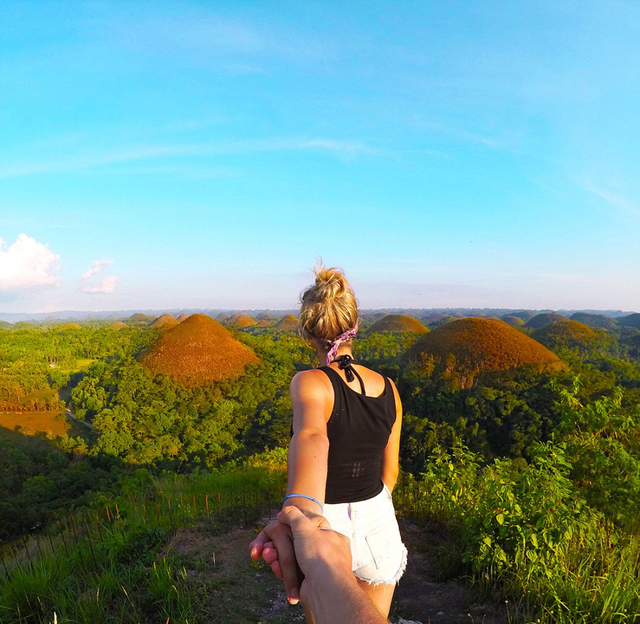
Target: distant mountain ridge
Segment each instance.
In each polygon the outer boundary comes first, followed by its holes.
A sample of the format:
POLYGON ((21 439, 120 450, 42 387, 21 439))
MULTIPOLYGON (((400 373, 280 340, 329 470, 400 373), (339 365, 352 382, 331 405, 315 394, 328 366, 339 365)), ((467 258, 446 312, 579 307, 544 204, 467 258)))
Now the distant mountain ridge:
MULTIPOLYGON (((126 319, 137 313, 145 315, 153 319, 165 313, 173 314, 176 318, 182 314, 190 315, 195 313, 202 314, 216 318, 223 313, 230 315, 237 313, 243 313, 255 318, 265 314, 277 319, 289 314, 296 315, 299 309, 272 309, 190 308, 178 307, 176 308, 150 309, 138 309, 94 311, 68 310, 38 313, 0 312, 0 320, 12 323, 23 321, 33 321, 37 322, 63 320, 69 321, 104 320, 116 321, 126 319)), ((574 314, 600 315, 612 318, 628 316, 636 311, 582 309, 528 310, 521 308, 389 308, 369 309, 361 308, 360 315, 365 316, 377 313, 394 314, 404 314, 420 319, 432 314, 475 316, 497 316, 512 315, 517 316, 519 312, 529 311, 535 314, 553 312, 569 317, 574 314)))

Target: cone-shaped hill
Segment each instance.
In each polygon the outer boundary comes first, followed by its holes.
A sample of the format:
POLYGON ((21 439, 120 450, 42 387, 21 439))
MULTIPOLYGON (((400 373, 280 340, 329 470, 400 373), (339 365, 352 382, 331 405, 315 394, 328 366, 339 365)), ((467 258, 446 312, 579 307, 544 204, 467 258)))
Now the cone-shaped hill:
POLYGON ((62 331, 66 331, 79 330, 83 328, 79 325, 79 324, 71 322, 58 327, 58 330, 62 331))
POLYGON ((164 313, 153 321, 150 326, 152 328, 167 330, 172 328, 179 324, 179 321, 169 313, 164 313))
POLYGON ((593 328, 602 328, 610 330, 617 328, 617 323, 613 318, 598 314, 592 314, 577 312, 570 317, 570 320, 579 322, 593 328))
POLYGON ((131 322, 138 323, 148 322, 152 320, 151 317, 147 316, 146 314, 140 313, 134 313, 125 320, 127 320, 131 322))
POLYGON ((595 340, 598 334, 590 327, 577 321, 569 321, 557 322, 542 328, 535 330, 532 335, 533 338, 549 348, 554 348, 564 346, 585 346, 595 340))
POLYGON ((501 320, 513 327, 519 327, 523 326, 525 322, 522 318, 516 316, 510 315, 501 316, 501 320))
POLYGON ((479 374, 528 367, 541 371, 562 369, 566 366, 558 357, 541 344, 500 320, 476 318, 466 318, 452 321, 433 330, 419 339, 409 350, 403 358, 410 363, 423 363, 432 358, 435 373, 458 377, 462 387, 470 387, 479 374))
POLYGON ((185 386, 191 387, 205 385, 211 382, 237 377, 243 374, 245 367, 250 364, 258 364, 259 360, 252 350, 234 338, 229 331, 216 321, 205 315, 193 314, 188 319, 163 333, 153 346, 145 352, 141 358, 141 363, 152 374, 166 374, 185 386))
POLYGON ((526 323, 532 318, 537 315, 537 312, 532 310, 521 310, 517 311, 511 312, 510 316, 515 316, 522 319, 526 323))
POLYGON ((123 329, 127 329, 129 326, 125 323, 121 321, 113 321, 109 326, 109 328, 115 331, 119 331, 123 329))
POLYGON ((242 329, 247 327, 256 325, 256 321, 252 317, 247 314, 237 313, 230 318, 229 323, 233 326, 238 329, 242 329))
POLYGON ((426 333, 430 330, 422 323, 416 319, 407 315, 401 314, 388 314, 374 323, 370 326, 367 333, 386 332, 403 332, 426 333))
POLYGON ((181 313, 177 318, 177 321, 180 323, 184 321, 190 316, 185 313, 181 313))
POLYGON ((275 325, 275 328, 280 331, 295 331, 298 327, 298 319, 294 315, 288 314, 277 322, 275 325))
POLYGON ((546 313, 542 313, 535 316, 525 323, 525 327, 533 330, 542 328, 556 322, 569 321, 569 318, 563 315, 553 312, 546 313))
POLYGON ((267 312, 262 312, 257 315, 256 319, 260 321, 271 321, 269 322, 276 320, 277 317, 276 317, 271 314, 267 312))
POLYGON ((263 320, 259 320, 256 324, 257 327, 271 327, 272 323, 269 321, 265 319, 261 319, 263 320))
POLYGON ((618 318, 618 324, 622 326, 629 327, 633 327, 640 330, 640 313, 633 313, 633 314, 623 317, 618 318))

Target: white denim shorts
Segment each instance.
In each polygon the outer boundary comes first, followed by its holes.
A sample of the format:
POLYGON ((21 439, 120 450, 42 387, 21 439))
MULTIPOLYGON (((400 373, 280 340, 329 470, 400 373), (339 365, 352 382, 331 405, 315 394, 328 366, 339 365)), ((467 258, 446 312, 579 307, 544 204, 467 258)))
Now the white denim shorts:
POLYGON ((407 550, 402 541, 393 505, 391 494, 385 484, 381 493, 371 499, 351 503, 325 504, 323 514, 333 529, 349 538, 351 543, 352 569, 356 577, 371 584, 397 584, 405 569, 407 560, 407 550))

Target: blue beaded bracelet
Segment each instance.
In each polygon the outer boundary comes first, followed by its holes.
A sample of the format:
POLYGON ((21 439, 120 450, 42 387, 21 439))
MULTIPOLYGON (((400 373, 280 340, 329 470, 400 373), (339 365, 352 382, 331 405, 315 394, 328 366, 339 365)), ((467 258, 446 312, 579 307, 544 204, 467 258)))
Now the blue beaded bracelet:
POLYGON ((317 504, 320 508, 321 512, 322 515, 323 511, 323 505, 315 498, 308 495, 296 493, 294 493, 286 495, 283 501, 283 505, 290 498, 299 497, 307 499, 312 501, 317 504))

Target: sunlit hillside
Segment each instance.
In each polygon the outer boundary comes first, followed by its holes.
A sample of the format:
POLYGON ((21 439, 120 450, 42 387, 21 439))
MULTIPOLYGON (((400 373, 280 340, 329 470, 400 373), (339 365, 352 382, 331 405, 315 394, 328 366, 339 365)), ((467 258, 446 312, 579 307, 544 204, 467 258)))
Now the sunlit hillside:
POLYGON ((405 356, 408 362, 420 364, 432 360, 437 373, 457 376, 464 387, 470 385, 479 374, 494 371, 503 371, 527 366, 542 371, 560 370, 566 367, 559 358, 542 345, 502 321, 477 318, 468 318, 451 321, 435 329, 418 340, 405 356))
POLYGON ((242 374, 248 364, 256 364, 260 361, 249 348, 233 338, 229 331, 216 321, 204 315, 194 314, 186 320, 164 333, 140 358, 142 364, 152 374, 164 374, 186 386, 198 386, 214 381, 236 377, 242 374))
POLYGON ((372 333, 385 331, 402 332, 425 333, 429 331, 425 325, 416 319, 407 315, 399 314, 391 314, 385 316, 374 323, 369 327, 368 332, 372 333))

